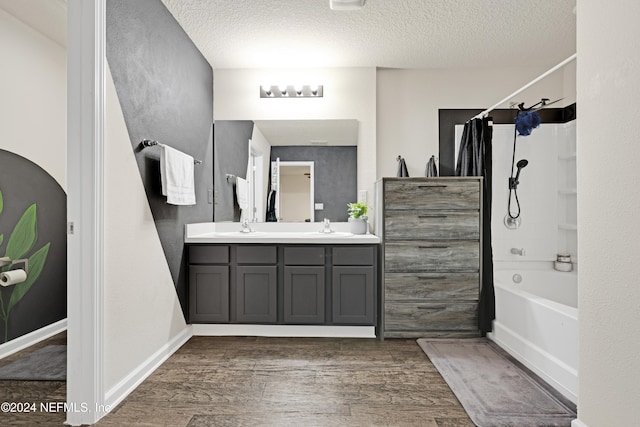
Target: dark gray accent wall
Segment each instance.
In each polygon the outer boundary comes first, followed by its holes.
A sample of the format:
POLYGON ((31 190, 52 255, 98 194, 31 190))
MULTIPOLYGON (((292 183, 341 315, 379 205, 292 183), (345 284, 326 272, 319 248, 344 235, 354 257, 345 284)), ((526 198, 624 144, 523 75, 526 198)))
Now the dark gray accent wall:
POLYGON ((315 203, 324 203, 324 209, 315 212, 316 221, 321 221, 324 217, 334 221, 348 221, 347 204, 357 201, 357 147, 353 146, 271 146, 271 161, 279 157, 281 161, 314 161, 314 183, 315 203))
MULTIPOLYGON (((16 226, 29 206, 35 205, 35 223, 31 222, 28 228, 32 232, 36 229, 35 240, 27 239, 32 245, 22 257, 31 259, 29 274, 37 274, 38 269, 34 254, 49 244, 43 268, 29 289, 9 313, 8 324, 8 340, 16 338, 66 318, 67 280, 66 194, 54 178, 36 164, 25 158, 0 148, 0 187, 3 202, 0 211, 0 256, 6 256, 9 243, 15 229, 14 243, 20 233, 16 226)), ((10 303, 15 286, 0 287, 1 302, 5 311, 10 303)), ((0 315, 0 344, 5 340, 4 319, 0 315)), ((20 265, 14 268, 24 267, 20 265)))
POLYGON ((215 122, 214 153, 214 220, 218 222, 227 221, 240 221, 240 212, 235 195, 235 188, 232 182, 227 182, 226 175, 229 174, 246 179, 247 166, 249 155, 248 142, 252 137, 254 122, 249 120, 244 121, 240 120, 219 120, 215 122))
POLYGON ((186 307, 186 271, 184 249, 184 223, 213 221, 213 204, 209 202, 208 194, 213 191, 213 69, 160 0, 108 0, 106 6, 106 44, 107 58, 138 164, 149 203, 164 252, 184 311, 186 307), (167 204, 161 193, 159 165, 159 148, 153 146, 140 151, 139 144, 142 139, 153 139, 189 154, 204 162, 195 167, 196 206, 176 206, 167 204))

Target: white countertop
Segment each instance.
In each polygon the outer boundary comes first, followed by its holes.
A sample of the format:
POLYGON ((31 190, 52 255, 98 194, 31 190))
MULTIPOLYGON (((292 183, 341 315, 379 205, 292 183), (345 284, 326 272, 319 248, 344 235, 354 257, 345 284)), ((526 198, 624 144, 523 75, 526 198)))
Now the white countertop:
POLYGON ((380 243, 380 238, 372 234, 356 235, 349 232, 349 223, 343 222, 331 223, 332 233, 322 233, 323 223, 250 223, 251 233, 243 233, 241 224, 228 222, 219 223, 211 222, 207 223, 187 224, 185 228, 185 243, 261 243, 265 244, 273 243, 310 244, 375 244, 380 243))

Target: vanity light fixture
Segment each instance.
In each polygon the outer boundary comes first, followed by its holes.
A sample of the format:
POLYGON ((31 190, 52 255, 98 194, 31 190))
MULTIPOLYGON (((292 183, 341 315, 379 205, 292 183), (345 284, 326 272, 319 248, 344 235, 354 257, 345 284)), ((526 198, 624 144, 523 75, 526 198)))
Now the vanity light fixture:
POLYGON ((267 97, 271 97, 273 93, 271 89, 271 85, 262 85, 261 88, 261 93, 262 95, 263 91, 266 96, 267 97))
POLYGON ((323 86, 321 85, 265 85, 260 85, 260 98, 319 98, 323 97, 323 86))

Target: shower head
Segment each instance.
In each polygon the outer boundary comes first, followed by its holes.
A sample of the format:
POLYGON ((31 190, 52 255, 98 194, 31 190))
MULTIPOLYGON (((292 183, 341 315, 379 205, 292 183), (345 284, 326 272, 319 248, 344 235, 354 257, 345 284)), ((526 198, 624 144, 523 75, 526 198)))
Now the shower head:
POLYGON ((518 183, 519 185, 519 176, 522 169, 528 165, 528 160, 524 159, 520 159, 516 165, 517 167, 517 172, 515 178, 516 187, 518 183))
POLYGON ((509 189, 517 189, 517 187, 519 183, 519 176, 522 169, 528 165, 528 160, 524 159, 522 159, 516 164, 517 168, 516 176, 514 178, 513 176, 509 178, 509 189))

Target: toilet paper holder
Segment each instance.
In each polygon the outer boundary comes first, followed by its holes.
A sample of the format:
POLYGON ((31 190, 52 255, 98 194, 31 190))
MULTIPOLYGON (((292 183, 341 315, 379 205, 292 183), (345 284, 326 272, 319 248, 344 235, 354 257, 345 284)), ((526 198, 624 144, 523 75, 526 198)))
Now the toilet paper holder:
POLYGON ((28 275, 28 259, 22 259, 12 260, 8 257, 4 257, 0 258, 0 267, 11 266, 22 264, 24 265, 24 270, 28 275))

